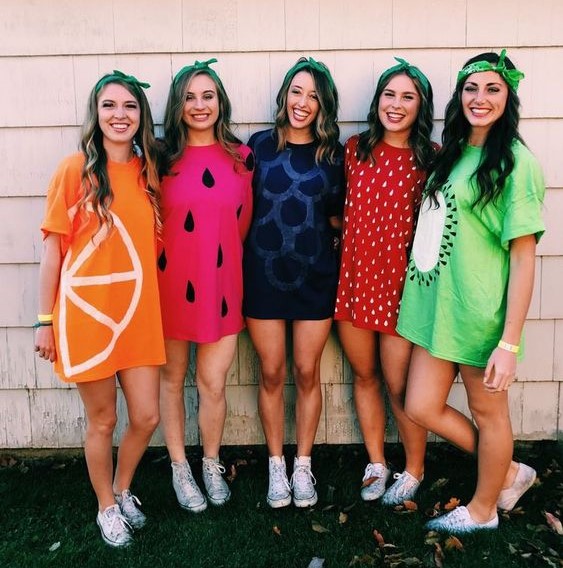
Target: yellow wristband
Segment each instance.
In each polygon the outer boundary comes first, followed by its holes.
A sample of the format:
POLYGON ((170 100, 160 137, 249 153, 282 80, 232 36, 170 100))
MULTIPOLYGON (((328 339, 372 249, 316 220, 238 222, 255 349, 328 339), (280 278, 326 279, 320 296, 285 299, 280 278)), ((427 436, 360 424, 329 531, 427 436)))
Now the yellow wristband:
POLYGON ((51 323, 53 320, 53 315, 52 313, 50 314, 38 314, 37 316, 38 322, 43 323, 51 323))
POLYGON ((509 352, 517 354, 520 350, 520 346, 507 343, 502 340, 501 339, 498 343, 498 347, 509 352))

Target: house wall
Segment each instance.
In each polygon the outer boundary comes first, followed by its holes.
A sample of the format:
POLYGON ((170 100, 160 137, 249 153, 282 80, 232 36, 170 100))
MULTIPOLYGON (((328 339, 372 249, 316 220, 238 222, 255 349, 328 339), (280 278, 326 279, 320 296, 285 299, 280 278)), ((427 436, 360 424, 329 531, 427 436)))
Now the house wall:
MULTIPOLYGON (((340 122, 343 140, 362 129, 376 81, 381 71, 394 63, 393 56, 401 56, 425 70, 435 91, 436 127, 434 138, 439 139, 445 104, 454 86, 457 71, 466 59, 484 50, 507 48, 510 56, 527 75, 519 91, 522 103, 521 133, 543 166, 547 186, 545 217, 548 229, 537 250, 535 289, 526 327, 527 357, 518 369, 518 381, 509 391, 515 436, 519 439, 563 439, 563 222, 563 163, 560 144, 563 139, 563 3, 558 0, 425 0, 347 0, 209 0, 203 3, 190 0, 52 0, 0 0, 0 261, 0 280, 3 290, 0 306, 0 448, 70 447, 83 445, 84 413, 75 388, 61 383, 53 376, 50 365, 34 356, 32 324, 36 318, 41 237, 39 229, 48 181, 61 157, 76 150, 88 92, 100 76, 116 67, 151 83, 148 95, 157 125, 162 122, 167 91, 173 74, 185 64, 212 57, 230 95, 240 138, 246 141, 251 133, 272 122, 273 100, 286 70, 302 55, 313 56, 331 67, 341 98, 340 122)), ((323 412, 317 438, 318 443, 361 442, 352 402, 351 374, 334 335, 325 349, 322 362, 323 412)), ((240 335, 238 355, 229 373, 227 392, 229 408, 224 440, 226 444, 263 443, 256 403, 257 362, 246 333, 240 335)), ((199 443, 196 418, 197 399, 191 370, 186 386, 188 444, 199 443)), ((294 440, 294 386, 290 376, 287 386, 287 440, 294 440)), ((455 383, 450 401, 467 412, 462 385, 455 383)), ((397 441, 396 429, 390 420, 387 440, 397 441)), ((152 444, 162 444, 161 433, 155 434, 152 444)), ((123 428, 123 411, 117 436, 123 428)))

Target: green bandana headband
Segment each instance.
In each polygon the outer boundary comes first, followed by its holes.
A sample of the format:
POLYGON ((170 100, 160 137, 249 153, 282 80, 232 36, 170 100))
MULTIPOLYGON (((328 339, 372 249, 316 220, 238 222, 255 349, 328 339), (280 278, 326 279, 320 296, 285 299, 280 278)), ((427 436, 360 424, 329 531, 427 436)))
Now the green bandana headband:
POLYGON ((430 87, 430 82, 423 72, 417 67, 410 64, 405 60, 398 57, 394 57, 398 64, 384 71, 381 75, 379 81, 381 83, 386 82, 389 76, 402 72, 411 78, 416 78, 420 84, 425 94, 428 95, 430 87))
POLYGON ((150 84, 140 81, 135 77, 131 75, 127 75, 122 72, 118 70, 113 70, 113 73, 106 75, 99 80, 96 84, 95 89, 96 94, 107 84, 119 80, 131 85, 141 88, 146 89, 150 87, 150 84))
POLYGON ((461 69, 457 76, 457 84, 464 81, 470 74, 488 71, 493 71, 499 74, 514 92, 518 90, 519 81, 524 78, 524 73, 516 69, 507 69, 505 61, 506 53, 506 49, 503 49, 500 54, 498 63, 496 64, 486 61, 477 61, 470 64, 461 69))
POLYGON ((204 70, 211 76, 214 81, 220 85, 222 85, 222 83, 215 71, 210 67, 210 64, 218 62, 216 58, 212 58, 201 62, 197 60, 191 65, 185 66, 177 72, 173 80, 173 85, 175 86, 183 75, 187 73, 204 70))
POLYGON ((299 71, 304 70, 313 69, 318 72, 325 76, 329 84, 330 89, 333 90, 335 86, 334 82, 328 67, 324 64, 315 60, 311 56, 307 59, 302 61, 298 61, 294 66, 289 69, 284 78, 284 83, 291 77, 297 74, 299 71))

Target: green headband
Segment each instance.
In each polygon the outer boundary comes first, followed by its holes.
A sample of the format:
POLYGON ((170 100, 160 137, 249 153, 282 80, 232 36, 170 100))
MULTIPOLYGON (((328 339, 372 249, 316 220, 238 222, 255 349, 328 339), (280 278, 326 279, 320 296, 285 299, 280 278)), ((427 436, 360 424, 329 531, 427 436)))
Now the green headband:
POLYGON ((334 82, 330 72, 328 68, 324 63, 316 61, 311 56, 307 59, 302 61, 298 61, 294 66, 289 69, 284 78, 284 83, 289 80, 290 77, 292 77, 302 70, 312 69, 320 73, 325 76, 329 84, 331 90, 335 88, 334 82))
POLYGON ((394 57, 398 64, 384 71, 379 78, 379 83, 383 83, 392 75, 403 72, 411 78, 416 78, 420 84, 425 94, 428 95, 430 87, 430 83, 427 77, 421 72, 419 68, 410 64, 405 60, 398 57, 394 57))
POLYGON ((503 49, 500 54, 498 63, 494 64, 488 61, 477 61, 470 64, 461 69, 457 76, 457 84, 464 81, 470 74, 488 71, 492 71, 496 72, 500 75, 513 91, 517 91, 520 80, 524 78, 524 73, 516 69, 507 69, 505 61, 506 55, 506 49, 503 49))
POLYGON ((185 66, 177 72, 173 80, 173 85, 175 86, 183 75, 193 72, 198 71, 206 71, 213 79, 216 82, 220 85, 222 85, 222 83, 216 72, 210 67, 210 64, 218 62, 216 58, 212 58, 208 60, 200 62, 196 60, 192 65, 185 66))
POLYGON ((96 94, 107 84, 118 80, 137 87, 146 89, 150 87, 150 84, 140 81, 135 77, 131 75, 127 75, 122 72, 118 70, 113 70, 113 73, 105 75, 97 82, 94 89, 95 89, 96 94))

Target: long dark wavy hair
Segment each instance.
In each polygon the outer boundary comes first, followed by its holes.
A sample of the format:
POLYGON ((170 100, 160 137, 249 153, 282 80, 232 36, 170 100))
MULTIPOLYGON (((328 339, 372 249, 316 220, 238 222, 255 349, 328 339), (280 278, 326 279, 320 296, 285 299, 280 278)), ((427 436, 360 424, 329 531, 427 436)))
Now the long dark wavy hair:
POLYGON ((409 146, 413 152, 416 167, 422 171, 426 171, 435 155, 435 149, 431 139, 431 135, 433 127, 433 92, 430 83, 427 90, 423 89, 418 79, 407 70, 401 69, 396 72, 381 76, 377 84, 367 117, 368 129, 360 133, 356 152, 358 160, 363 161, 369 160, 376 162, 372 152, 377 143, 383 139, 385 130, 378 113, 379 100, 383 92, 394 77, 402 74, 408 76, 413 82, 420 98, 420 105, 418 113, 410 132, 408 140, 409 146))
POLYGON ((100 226, 105 225, 109 232, 113 226, 113 219, 109 210, 114 198, 114 191, 110 184, 107 166, 107 157, 103 144, 103 134, 99 125, 98 102, 103 95, 105 88, 110 84, 117 84, 123 87, 135 98, 140 108, 140 121, 139 128, 134 138, 136 146, 140 147, 141 153, 142 167, 141 174, 147 195, 153 208, 157 232, 161 231, 162 226, 160 212, 160 187, 157 162, 157 152, 154 134, 154 126, 149 104, 143 89, 139 86, 116 77, 111 79, 97 92, 95 86, 88 97, 86 118, 82 127, 80 148, 85 157, 82 173, 83 196, 79 202, 79 210, 83 212, 87 204, 91 203, 100 226))
MULTIPOLYGON (((501 194, 506 180, 513 170, 515 161, 512 145, 515 140, 524 143, 518 131, 520 101, 515 91, 508 84, 508 97, 503 115, 490 127, 483 147, 481 161, 471 178, 477 188, 477 195, 472 207, 479 206, 483 207, 490 202, 494 203, 501 194)), ((471 133, 471 126, 464 115, 461 100, 462 92, 466 81, 461 81, 457 85, 445 111, 445 122, 442 137, 443 144, 436 157, 426 191, 437 206, 435 195, 447 181, 453 166, 459 159, 471 133)), ((487 61, 496 65, 500 56, 492 52, 486 52, 469 59, 464 65, 464 67, 477 61, 487 61)), ((507 69, 515 69, 514 65, 507 56, 505 61, 507 69)))
POLYGON ((336 160, 340 131, 337 122, 338 104, 338 93, 334 84, 324 72, 320 71, 309 64, 307 58, 303 57, 296 62, 305 64, 296 68, 294 72, 288 72, 282 84, 276 97, 277 109, 275 115, 275 129, 278 141, 278 151, 285 150, 287 139, 286 127, 290 124, 287 109, 287 101, 289 89, 292 81, 297 73, 304 71, 312 76, 319 104, 319 110, 312 128, 312 132, 314 139, 318 144, 315 157, 317 163, 325 160, 331 164, 336 160))
POLYGON ((170 175, 172 166, 181 156, 186 146, 188 138, 188 127, 183 119, 183 113, 187 90, 190 82, 196 75, 206 75, 214 82, 218 96, 219 108, 218 118, 214 126, 214 134, 217 141, 222 147, 233 159, 235 163, 235 170, 244 165, 244 159, 238 149, 242 142, 233 132, 231 124, 231 104, 223 84, 205 69, 196 69, 184 73, 172 82, 170 87, 165 111, 164 124, 164 145, 162 149, 164 156, 160 170, 162 175, 170 175))

